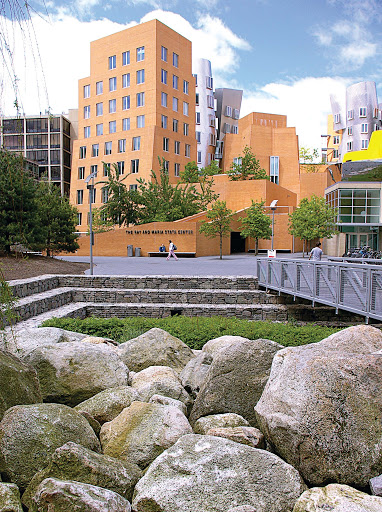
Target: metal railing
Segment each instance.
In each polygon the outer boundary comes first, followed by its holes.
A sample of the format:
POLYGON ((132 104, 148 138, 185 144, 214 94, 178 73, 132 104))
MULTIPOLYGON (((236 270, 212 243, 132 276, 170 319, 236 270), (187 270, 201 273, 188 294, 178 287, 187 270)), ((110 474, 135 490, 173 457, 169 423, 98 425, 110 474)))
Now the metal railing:
POLYGON ((274 258, 257 258, 257 273, 259 285, 271 289, 290 294, 294 296, 312 300, 314 306, 315 302, 335 307, 337 312, 341 309, 365 316, 367 323, 369 318, 382 320, 382 268, 375 265, 362 265, 351 263, 324 261, 319 262, 274 258))

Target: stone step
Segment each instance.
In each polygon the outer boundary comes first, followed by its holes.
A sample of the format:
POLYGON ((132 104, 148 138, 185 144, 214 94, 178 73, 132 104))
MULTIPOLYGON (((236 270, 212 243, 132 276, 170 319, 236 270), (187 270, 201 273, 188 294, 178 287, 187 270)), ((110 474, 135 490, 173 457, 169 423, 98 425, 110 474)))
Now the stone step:
POLYGON ((18 299, 13 309, 22 321, 27 320, 27 319, 62 307, 73 302, 73 290, 68 287, 63 287, 61 288, 57 288, 47 291, 18 299))

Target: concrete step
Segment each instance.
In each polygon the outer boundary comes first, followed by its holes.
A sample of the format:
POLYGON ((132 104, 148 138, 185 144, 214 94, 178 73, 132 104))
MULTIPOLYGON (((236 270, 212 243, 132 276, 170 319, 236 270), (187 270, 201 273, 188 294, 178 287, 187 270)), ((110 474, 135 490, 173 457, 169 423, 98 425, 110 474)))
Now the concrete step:
POLYGON ((42 314, 69 304, 73 302, 73 290, 68 287, 64 287, 60 288, 57 288, 47 291, 18 299, 14 307, 14 310, 22 321, 26 320, 29 318, 42 314))

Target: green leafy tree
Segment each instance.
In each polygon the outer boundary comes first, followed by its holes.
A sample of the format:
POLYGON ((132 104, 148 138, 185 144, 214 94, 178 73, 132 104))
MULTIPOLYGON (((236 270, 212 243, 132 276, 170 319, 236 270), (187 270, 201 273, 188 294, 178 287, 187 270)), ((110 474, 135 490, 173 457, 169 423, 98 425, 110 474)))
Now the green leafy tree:
POLYGON ((318 148, 312 149, 302 146, 299 151, 299 155, 300 163, 304 164, 307 173, 317 173, 319 169, 320 164, 322 164, 325 162, 320 161, 319 152, 318 148))
POLYGON ((43 181, 38 184, 36 195, 36 204, 40 222, 41 223, 42 239, 40 246, 41 250, 46 250, 47 256, 53 256, 53 254, 61 251, 74 252, 80 247, 77 242, 79 235, 75 233, 77 222, 77 209, 70 204, 67 196, 61 196, 60 190, 57 185, 43 181))
POLYGON ((181 181, 185 183, 196 183, 199 181, 200 175, 199 169, 195 161, 191 161, 193 162, 188 162, 185 166, 184 170, 180 174, 181 181))
POLYGON ((218 160, 211 160, 211 163, 207 166, 201 169, 201 173, 202 175, 211 176, 218 174, 221 174, 221 170, 217 161, 218 160))
POLYGON ((252 201, 251 206, 246 211, 246 217, 242 218, 241 222, 242 226, 241 235, 243 237, 250 237, 255 239, 255 255, 258 255, 258 243, 259 239, 270 239, 272 235, 272 230, 271 226, 272 222, 271 218, 265 214, 264 209, 265 201, 257 202, 252 201))
POLYGON ((228 173, 230 180, 234 181, 245 180, 252 180, 265 179, 269 180, 267 173, 260 165, 259 161, 253 153, 249 146, 245 146, 241 159, 241 163, 232 163, 232 164, 228 173))
POLYGON ((315 239, 322 238, 332 238, 338 231, 336 227, 336 221, 338 213, 338 209, 332 207, 325 202, 325 198, 312 195, 310 199, 306 198, 301 200, 299 206, 293 213, 289 215, 289 232, 294 236, 303 240, 303 255, 305 254, 308 242, 315 239))
POLYGON ((223 238, 229 236, 231 231, 230 226, 233 214, 232 210, 228 209, 225 201, 216 200, 211 209, 207 212, 205 221, 202 221, 200 226, 199 231, 209 238, 215 238, 219 236, 220 242, 220 259, 222 259, 222 246, 223 238))

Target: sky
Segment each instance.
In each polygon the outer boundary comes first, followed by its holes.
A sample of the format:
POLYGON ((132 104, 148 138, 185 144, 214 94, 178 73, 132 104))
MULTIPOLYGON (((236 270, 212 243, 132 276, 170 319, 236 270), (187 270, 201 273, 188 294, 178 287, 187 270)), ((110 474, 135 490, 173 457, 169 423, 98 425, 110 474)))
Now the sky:
POLYGON ((54 114, 65 113, 78 105, 77 80, 89 75, 90 42, 134 25, 156 18, 193 41, 193 58, 206 58, 211 60, 215 86, 243 89, 241 117, 253 111, 288 115, 288 126, 296 127, 300 145, 310 148, 322 148, 321 135, 326 133, 327 115, 330 111, 330 95, 334 94, 340 102, 344 102, 346 86, 365 80, 376 81, 380 104, 382 101, 382 0, 253 0, 44 0, 30 0, 30 18, 10 0, 6 0, 7 10, 0 18, 0 50, 2 54, 2 67, 0 73, 0 115, 16 115, 15 99, 22 113, 34 115, 48 111, 54 114))

